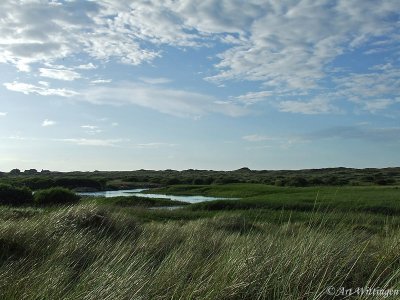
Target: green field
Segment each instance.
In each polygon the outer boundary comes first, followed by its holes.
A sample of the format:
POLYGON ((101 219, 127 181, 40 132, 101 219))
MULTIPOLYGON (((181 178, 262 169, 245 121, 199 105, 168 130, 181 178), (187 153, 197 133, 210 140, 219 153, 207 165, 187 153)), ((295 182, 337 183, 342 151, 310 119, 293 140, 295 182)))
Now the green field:
POLYGON ((0 299, 368 299, 357 295, 346 298, 340 294, 335 298, 327 292, 327 287, 400 289, 400 190, 397 186, 293 187, 282 187, 260 184, 239 184, 218 185, 174 185, 150 191, 178 195, 197 195, 238 198, 234 200, 222 200, 192 204, 173 210, 151 208, 175 206, 179 203, 164 199, 150 199, 141 197, 85 198, 72 205, 37 206, 33 205, 18 206, 0 205, 0 299))

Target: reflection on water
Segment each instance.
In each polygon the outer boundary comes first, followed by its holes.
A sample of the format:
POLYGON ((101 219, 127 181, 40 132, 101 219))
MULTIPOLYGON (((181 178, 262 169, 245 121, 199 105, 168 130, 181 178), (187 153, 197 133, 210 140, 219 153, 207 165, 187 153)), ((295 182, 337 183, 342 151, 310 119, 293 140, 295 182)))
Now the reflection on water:
POLYGON ((179 209, 185 207, 183 206, 162 206, 158 207, 150 207, 147 209, 154 210, 174 210, 179 209))
POLYGON ((105 197, 107 198, 112 197, 127 196, 131 196, 132 194, 136 194, 148 189, 140 189, 120 190, 109 191, 91 192, 86 192, 76 193, 82 196, 105 197))
MULTIPOLYGON (((86 196, 107 197, 130 196, 134 195, 137 196, 149 198, 167 199, 186 202, 191 203, 195 203, 223 199, 228 199, 226 198, 209 197, 203 196, 180 196, 174 195, 152 194, 148 194, 140 193, 149 189, 132 189, 130 190, 120 190, 112 191, 92 192, 88 192, 78 193, 79 195, 86 196)), ((229 200, 233 200, 231 197, 229 200)))

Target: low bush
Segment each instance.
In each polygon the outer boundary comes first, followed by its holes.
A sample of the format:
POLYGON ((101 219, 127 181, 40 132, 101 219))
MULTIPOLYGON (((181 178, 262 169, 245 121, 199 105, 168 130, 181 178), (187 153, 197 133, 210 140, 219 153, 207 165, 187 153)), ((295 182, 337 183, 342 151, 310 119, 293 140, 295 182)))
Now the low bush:
POLYGON ((80 197, 68 189, 57 187, 54 188, 46 189, 35 192, 34 197, 34 202, 39 205, 65 204, 69 204, 76 203, 79 201, 80 197))
POLYGON ((10 185, 2 184, 0 186, 0 204, 11 205, 17 205, 32 204, 33 200, 33 198, 31 190, 25 187, 19 188, 21 187, 14 187, 10 185))

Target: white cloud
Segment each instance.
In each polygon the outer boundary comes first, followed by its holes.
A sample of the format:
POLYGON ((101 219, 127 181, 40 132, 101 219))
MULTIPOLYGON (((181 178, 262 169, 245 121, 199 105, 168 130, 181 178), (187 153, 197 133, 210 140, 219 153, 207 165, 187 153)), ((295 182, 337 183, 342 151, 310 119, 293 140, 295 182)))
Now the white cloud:
POLYGON ((390 64, 372 66, 371 71, 363 73, 352 73, 340 78, 336 78, 335 81, 337 85, 337 92, 332 95, 332 98, 342 98, 358 104, 363 109, 373 113, 378 111, 387 109, 394 104, 399 102, 400 96, 400 70, 390 64))
POLYGON ((270 97, 274 95, 274 92, 270 91, 261 91, 257 92, 250 92, 240 96, 236 97, 237 99, 246 104, 249 105, 262 101, 266 100, 269 96, 270 97))
POLYGON ((400 2, 388 0, 380 2, 379 7, 372 1, 359 0, 349 1, 321 1, 312 2, 308 1, 300 1, 295 4, 289 1, 262 1, 261 16, 254 18, 251 26, 247 27, 246 38, 239 44, 219 55, 221 61, 215 66, 221 71, 208 79, 218 81, 232 79, 243 79, 260 81, 269 86, 302 90, 317 87, 320 80, 327 76, 325 69, 336 57, 359 46, 369 43, 372 38, 383 37, 395 40, 400 24, 393 22, 389 16, 400 9, 400 2))
POLYGON ((290 101, 292 100, 285 101, 281 101, 278 105, 280 111, 283 112, 306 114, 310 115, 315 114, 337 113, 341 111, 336 107, 331 104, 328 99, 322 99, 316 98, 309 101, 290 101))
POLYGON ((85 129, 85 131, 87 134, 91 134, 92 135, 97 134, 102 132, 104 131, 98 128, 100 127, 93 125, 81 125, 80 127, 83 129, 85 129))
POLYGON ((8 113, 6 112, 0 112, 0 117, 4 117, 7 116, 8 113))
POLYGON ((87 64, 83 64, 76 67, 75 68, 75 69, 88 70, 97 69, 97 65, 96 67, 93 63, 89 63, 87 64))
POLYGON ((50 83, 45 81, 38 81, 39 84, 45 86, 45 87, 49 87, 50 85, 50 83))
POLYGON ((97 80, 92 80, 91 83, 94 84, 110 83, 112 82, 112 79, 99 79, 97 80))
POLYGON ((167 78, 155 78, 143 77, 138 78, 143 82, 149 84, 163 84, 171 82, 171 80, 167 78))
POLYGON ((55 141, 65 142, 70 143, 77 145, 84 146, 92 146, 111 147, 117 147, 120 143, 125 142, 128 140, 120 139, 96 139, 76 138, 67 138, 65 139, 56 139, 55 141))
MULTIPOLYGON (((72 1, 58 2, 59 6, 50 5, 45 1, 36 1, 24 2, 23 5, 17 1, 1 1, 0 6, 0 61, 13 64, 21 71, 30 71, 30 64, 50 62, 83 53, 97 59, 106 60, 113 58, 125 63, 138 64, 145 60, 151 60, 158 56, 158 53, 148 49, 141 49, 136 35, 138 30, 126 29, 128 24, 119 24, 118 20, 124 20, 124 14, 130 16, 131 9, 126 5, 122 12, 118 12, 112 17, 108 13, 113 11, 114 3, 106 1, 72 1)), ((92 64, 77 66, 81 69, 93 68, 92 64)))
POLYGON ((271 140, 275 140, 276 138, 271 137, 263 135, 255 134, 251 134, 253 135, 247 135, 242 137, 242 139, 251 142, 258 142, 271 140))
POLYGON ((82 92, 82 97, 79 97, 80 100, 84 100, 96 104, 125 105, 132 104, 153 109, 163 113, 179 116, 199 117, 208 113, 219 113, 232 116, 240 116, 248 113, 247 109, 240 106, 229 101, 221 101, 215 97, 198 93, 181 90, 162 88, 155 86, 125 82, 125 83, 109 87, 94 87, 82 92))
POLYGON ((365 104, 364 109, 372 113, 374 113, 380 110, 382 110, 386 109, 390 106, 396 102, 390 99, 375 99, 377 100, 369 101, 365 102, 365 104))
POLYGON ((90 125, 82 125, 81 128, 93 130, 98 128, 98 126, 90 125))
POLYGON ((27 95, 31 94, 35 94, 45 96, 52 96, 71 97, 79 95, 79 93, 75 92, 75 91, 62 88, 63 89, 54 89, 46 87, 40 86, 36 86, 31 84, 18 82, 15 81, 11 83, 4 83, 3 85, 9 90, 23 93, 27 95))
POLYGON ((119 123, 115 122, 114 122, 110 124, 112 125, 110 126, 114 127, 119 126, 119 123))
MULTIPOLYGON (((217 41, 221 41, 232 47, 219 55, 218 73, 210 78, 217 80, 240 78, 251 80, 260 80, 267 84, 275 86, 284 85, 299 89, 315 86, 316 82, 325 76, 324 67, 340 54, 360 45, 370 42, 371 38, 386 36, 386 41, 391 42, 400 26, 391 19, 392 13, 400 10, 400 2, 393 0, 382 0, 379 6, 372 0, 340 0, 332 2, 327 0, 293 2, 289 1, 262 1, 198 0, 158 1, 138 0, 133 2, 100 0, 96 1, 70 1, 58 2, 56 7, 45 1, 28 1, 22 5, 17 1, 1 1, 0 43, 1 61, 15 64, 19 69, 27 71, 30 63, 51 61, 83 53, 99 60, 116 59, 121 62, 135 65, 153 60, 162 54, 153 45, 169 45, 177 47, 189 47, 210 46, 217 41)), ((93 63, 77 66, 81 69, 94 68, 93 63)))
POLYGON ((55 121, 47 119, 45 119, 42 123, 42 125, 40 126, 45 127, 53 126, 57 123, 55 121))
POLYGON ((177 145, 175 144, 159 142, 153 142, 151 143, 144 143, 136 144, 135 147, 138 148, 152 149, 156 149, 164 147, 173 147, 177 145))
POLYGON ((54 79, 69 81, 73 81, 73 80, 81 78, 80 74, 74 71, 65 69, 60 70, 60 69, 39 68, 40 74, 41 77, 46 77, 54 79))
MULTIPOLYGON (((177 47, 181 50, 188 48, 211 47, 222 42, 225 50, 215 56, 218 60, 207 79, 224 87, 223 81, 234 80, 259 82, 267 91, 250 92, 236 98, 247 106, 266 99, 273 101, 276 95, 300 93, 311 90, 317 95, 325 80, 331 77, 332 63, 343 54, 364 48, 372 51, 380 51, 384 48, 398 49, 400 23, 396 22, 400 8, 400 2, 395 0, 381 0, 378 5, 372 0, 303 1, 217 0, 186 0, 166 1, 144 0, 131 1, 117 0, 101 0, 97 1, 0 1, 0 62, 12 64, 21 71, 30 72, 37 63, 41 76, 55 79, 71 81, 82 77, 76 70, 94 70, 98 61, 107 62, 111 60, 127 64, 138 65, 144 62, 151 62, 162 56, 167 46, 177 47), (48 67, 61 59, 67 58, 72 62, 81 61, 81 57, 88 57, 92 62, 68 68, 48 67)), ((340 92, 330 95, 334 99, 342 97, 361 105, 363 109, 377 112, 389 107, 394 100, 387 95, 391 91, 398 96, 398 70, 393 63, 387 63, 366 74, 352 74, 334 79, 335 89, 340 92), (386 107, 380 99, 388 99, 386 107)), ((334 111, 333 106, 325 101, 319 110, 313 108, 320 100, 303 101, 288 98, 279 104, 281 111, 311 113, 334 111)), ((17 87, 29 93, 71 96, 66 90, 54 90, 35 87, 17 87)), ((209 97, 202 109, 185 101, 183 111, 200 110, 201 114, 205 111, 222 110, 209 97)), ((159 100, 155 103, 149 99, 144 102, 137 99, 141 106, 154 107, 168 113, 180 111, 176 108, 170 109, 159 100)), ((169 82, 167 78, 147 78, 141 80, 146 84, 160 84, 169 82)), ((91 80, 92 85, 112 82, 106 79, 91 80)), ((228 114, 234 114, 232 103, 226 102, 228 114)), ((174 99, 180 98, 175 94, 174 99)))
POLYGON ((363 126, 357 125, 359 126, 343 126, 333 127, 325 129, 319 130, 304 136, 304 138, 310 139, 312 140, 337 138, 342 139, 351 139, 366 140, 374 142, 392 142, 397 143, 400 138, 400 127, 379 127, 363 126))

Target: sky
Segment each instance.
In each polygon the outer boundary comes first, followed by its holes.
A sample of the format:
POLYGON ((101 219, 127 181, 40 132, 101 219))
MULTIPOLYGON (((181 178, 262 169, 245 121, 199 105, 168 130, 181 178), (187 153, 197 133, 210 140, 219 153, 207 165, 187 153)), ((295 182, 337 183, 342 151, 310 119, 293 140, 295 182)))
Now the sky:
POLYGON ((1 0, 0 5, 0 171, 35 168, 65 171, 82 170, 195 169, 232 170, 244 167, 255 169, 292 169, 338 167, 391 167, 400 165, 400 0, 179 0, 95 0, 1 0))

